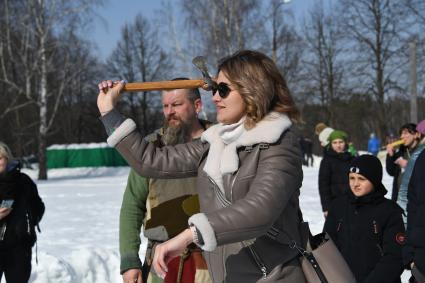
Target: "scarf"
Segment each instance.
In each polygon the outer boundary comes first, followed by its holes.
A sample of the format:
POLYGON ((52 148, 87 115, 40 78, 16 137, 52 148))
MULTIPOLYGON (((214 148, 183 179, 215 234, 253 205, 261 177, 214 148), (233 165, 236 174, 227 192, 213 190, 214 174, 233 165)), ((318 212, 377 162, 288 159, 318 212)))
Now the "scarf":
POLYGON ((275 143, 279 139, 283 132, 289 128, 292 124, 289 118, 284 114, 276 112, 271 112, 255 125, 255 127, 249 130, 244 128, 245 116, 235 124, 225 125, 221 123, 215 125, 211 127, 202 134, 201 140, 210 144, 210 148, 205 165, 203 169, 207 174, 216 184, 224 193, 223 176, 227 174, 231 174, 237 171, 239 167, 239 157, 236 149, 241 147, 250 146, 261 143, 275 143))

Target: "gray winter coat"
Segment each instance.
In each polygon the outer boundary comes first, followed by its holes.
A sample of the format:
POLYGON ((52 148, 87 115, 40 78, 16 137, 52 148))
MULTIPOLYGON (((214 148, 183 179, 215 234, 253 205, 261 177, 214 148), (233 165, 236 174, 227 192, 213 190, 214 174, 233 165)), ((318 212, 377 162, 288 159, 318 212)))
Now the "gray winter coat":
MULTIPOLYGON (((300 243, 299 226, 300 219, 299 210, 299 191, 302 181, 302 159, 297 137, 290 128, 290 121, 286 128, 278 134, 276 142, 270 143, 257 143, 238 147, 237 153, 239 160, 238 170, 232 174, 228 174, 223 177, 223 185, 225 198, 232 203, 224 208, 217 195, 218 187, 203 170, 210 147, 209 143, 198 141, 169 147, 157 148, 144 140, 136 130, 136 126, 132 120, 119 121, 116 112, 106 115, 102 119, 107 129, 116 128, 114 132, 108 139, 108 143, 116 148, 128 162, 140 175, 155 178, 180 178, 198 176, 197 185, 202 213, 192 216, 189 222, 196 226, 204 243, 201 247, 204 251, 213 282, 304 282, 304 278, 297 259, 297 251, 289 247, 289 243, 280 243, 269 236, 271 227, 300 243), (266 267, 267 278, 263 278, 259 267, 266 267), (252 248, 259 257, 254 260, 252 248)), ((254 127, 255 136, 261 136, 262 132, 256 132, 254 127)), ((269 127, 262 128, 268 131, 275 131, 269 127)))

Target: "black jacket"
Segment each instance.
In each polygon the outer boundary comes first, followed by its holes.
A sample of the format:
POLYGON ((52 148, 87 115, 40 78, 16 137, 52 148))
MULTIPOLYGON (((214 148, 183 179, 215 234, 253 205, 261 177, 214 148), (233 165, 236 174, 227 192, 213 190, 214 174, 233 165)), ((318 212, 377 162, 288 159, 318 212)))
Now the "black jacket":
POLYGON ((400 282, 400 276, 403 270, 402 255, 402 245, 404 242, 404 227, 402 217, 402 209, 394 202, 384 197, 386 190, 373 192, 368 195, 358 198, 353 195, 350 190, 348 194, 337 199, 332 202, 325 224, 324 230, 328 233, 335 243, 350 267, 356 278, 358 283, 368 282, 372 283, 385 283, 400 282))
POLYGON ((348 178, 349 166, 353 158, 353 156, 348 152, 341 153, 337 153, 331 148, 323 152, 324 156, 321 162, 319 172, 319 192, 323 211, 328 211, 331 201, 340 196, 346 193, 349 189, 349 183, 348 178))
POLYGON ((397 159, 401 157, 407 159, 408 159, 408 154, 407 149, 406 147, 402 145, 399 149, 399 150, 394 153, 392 157, 387 154, 386 159, 386 170, 389 175, 393 177, 392 191, 392 195, 391 199, 396 202, 398 198, 398 193, 401 180, 400 178, 401 170, 401 169, 398 165, 394 163, 397 159))
POLYGON ((407 243, 406 250, 408 251, 405 255, 405 262, 406 264, 414 261, 420 271, 425 274, 425 151, 424 149, 417 159, 411 177, 409 184, 408 193, 407 216, 407 243))
POLYGON ((19 245, 25 245, 30 247, 36 242, 36 235, 35 228, 43 216, 45 208, 44 204, 39 196, 37 188, 35 184, 30 177, 20 171, 20 165, 17 163, 11 165, 5 174, 0 174, 0 202, 4 199, 14 199, 13 209, 9 215, 0 221, 0 231, 2 227, 6 231, 0 241, 0 249, 7 249, 19 245))

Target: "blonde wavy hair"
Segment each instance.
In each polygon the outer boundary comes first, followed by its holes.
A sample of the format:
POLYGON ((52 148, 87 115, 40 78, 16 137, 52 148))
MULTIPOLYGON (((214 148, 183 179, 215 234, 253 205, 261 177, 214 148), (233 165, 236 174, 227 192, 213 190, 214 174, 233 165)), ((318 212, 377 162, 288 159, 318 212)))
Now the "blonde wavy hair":
POLYGON ((245 126, 248 130, 253 127, 266 116, 269 112, 274 111, 286 114, 294 123, 300 121, 300 113, 296 106, 288 88, 285 80, 279 71, 273 60, 264 54, 257 51, 246 50, 242 50, 220 60, 218 67, 218 72, 222 71, 242 97, 246 105, 246 117, 245 126))
POLYGON ((0 157, 4 157, 5 158, 9 161, 11 161, 13 158, 13 156, 9 147, 4 143, 0 141, 0 157))

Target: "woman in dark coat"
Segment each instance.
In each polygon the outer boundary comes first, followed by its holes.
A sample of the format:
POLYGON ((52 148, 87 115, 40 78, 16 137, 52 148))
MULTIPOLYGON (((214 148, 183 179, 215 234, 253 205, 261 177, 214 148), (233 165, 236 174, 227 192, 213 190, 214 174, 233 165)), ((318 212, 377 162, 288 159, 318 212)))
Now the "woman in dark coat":
POLYGON ((349 189, 347 172, 348 174, 349 165, 353 157, 348 151, 348 144, 347 142, 348 136, 344 131, 334 130, 330 135, 328 139, 329 141, 328 149, 324 151, 324 156, 321 162, 319 172, 319 191, 322 207, 325 217, 327 216, 330 203, 336 198, 341 195, 347 193, 349 189))
POLYGON ((12 155, 9 149, 4 143, 0 142, 0 282, 4 273, 7 283, 19 283, 28 282, 31 272, 31 261, 32 247, 36 240, 36 236, 35 227, 39 222, 44 212, 45 207, 38 194, 37 188, 33 181, 25 174, 20 171, 20 163, 12 160, 12 155))
POLYGON ((347 194, 334 200, 330 206, 324 229, 332 238, 348 264, 356 278, 358 283, 368 282, 372 283, 391 283, 400 282, 400 276, 403 270, 402 255, 402 247, 405 239, 401 208, 394 202, 383 197, 387 192, 381 182, 382 178, 382 165, 376 157, 371 155, 363 155, 353 160, 350 168, 349 181, 351 190, 347 194))

